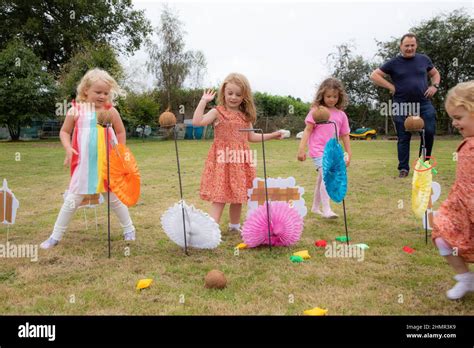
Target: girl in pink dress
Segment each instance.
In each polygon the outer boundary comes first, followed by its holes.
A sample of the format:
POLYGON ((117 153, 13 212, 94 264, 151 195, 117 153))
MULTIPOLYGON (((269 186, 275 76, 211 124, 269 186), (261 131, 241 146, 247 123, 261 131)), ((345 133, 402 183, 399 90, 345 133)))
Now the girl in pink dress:
POLYGON ((447 291, 447 297, 453 300, 462 298, 467 292, 474 292, 474 273, 469 271, 468 263, 474 263, 474 137, 474 81, 460 83, 449 91, 445 103, 446 110, 452 120, 453 126, 457 128, 464 138, 457 150, 457 161, 456 178, 447 199, 443 202, 434 219, 434 226, 432 234, 432 239, 438 248, 441 255, 445 257, 448 262, 456 273, 454 279, 458 281, 453 288, 447 291))
POLYGON ((323 106, 327 108, 330 114, 329 121, 335 122, 337 127, 337 137, 341 139, 348 156, 346 158, 346 166, 349 165, 352 155, 349 136, 350 131, 348 118, 344 111, 343 111, 347 103, 347 96, 342 84, 340 81, 334 78, 328 78, 322 82, 317 92, 310 111, 305 120, 306 126, 301 140, 297 157, 301 161, 306 160, 306 145, 309 144, 309 153, 319 174, 316 183, 312 208, 312 212, 329 219, 339 217, 331 210, 330 203, 330 199, 323 180, 322 163, 324 148, 326 144, 334 135, 335 130, 333 124, 316 124, 313 118, 313 113, 318 107, 323 106), (319 209, 322 204, 322 211, 319 209))
MULTIPOLYGON (((218 107, 211 109, 208 113, 204 114, 207 103, 213 100, 216 94, 213 90, 205 91, 194 113, 193 120, 193 126, 204 126, 214 123, 214 141, 209 151, 201 181, 200 192, 201 199, 213 202, 210 214, 215 221, 219 223, 225 204, 230 203, 229 213, 230 217, 229 231, 240 231, 240 221, 242 206, 247 200, 247 190, 252 187, 252 182, 256 175, 256 159, 247 142, 261 142, 261 135, 253 132, 243 132, 239 130, 252 128, 256 120, 256 111, 249 82, 245 76, 237 73, 232 73, 226 77, 218 93, 218 107)), ((281 132, 264 134, 264 140, 275 139, 281 139, 281 132)))

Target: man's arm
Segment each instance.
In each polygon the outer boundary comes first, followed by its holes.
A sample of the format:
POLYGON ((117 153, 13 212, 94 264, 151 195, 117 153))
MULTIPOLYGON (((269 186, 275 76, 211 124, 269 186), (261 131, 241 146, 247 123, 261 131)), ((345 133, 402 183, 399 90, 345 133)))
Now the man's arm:
POLYGON ((378 68, 374 70, 370 76, 370 79, 377 85, 384 88, 388 89, 392 95, 395 93, 395 86, 391 83, 385 79, 386 74, 379 68, 378 68))
POLYGON ((438 70, 434 67, 428 72, 432 85, 428 87, 428 88, 425 92, 425 97, 430 98, 437 92, 441 78, 440 79, 440 74, 438 70))

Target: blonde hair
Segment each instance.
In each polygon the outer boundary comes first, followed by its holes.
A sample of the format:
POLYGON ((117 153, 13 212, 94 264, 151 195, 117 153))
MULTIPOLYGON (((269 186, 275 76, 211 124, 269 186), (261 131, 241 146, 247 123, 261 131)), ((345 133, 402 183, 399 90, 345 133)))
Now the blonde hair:
POLYGON ((219 90, 218 97, 218 105, 225 105, 225 88, 228 83, 232 83, 236 85, 241 88, 242 92, 243 101, 239 106, 240 111, 245 115, 247 121, 254 125, 256 118, 256 110, 250 85, 247 79, 244 75, 237 73, 231 73, 226 77, 219 90))
POLYGON ((469 81, 457 84, 457 85, 449 90, 445 102, 445 108, 448 108, 449 106, 456 107, 461 107, 465 108, 468 112, 474 112, 474 80, 469 81))
POLYGON ((120 87, 114 78, 106 71, 98 68, 95 68, 88 71, 82 78, 77 88, 77 94, 76 99, 80 102, 85 102, 87 98, 85 93, 92 85, 94 83, 98 81, 102 81, 110 86, 109 103, 113 104, 116 99, 120 96, 125 96, 126 94, 124 90, 120 88, 120 87))
POLYGON ((333 89, 337 91, 339 96, 338 100, 335 106, 337 109, 344 110, 348 103, 348 98, 343 85, 338 79, 334 78, 326 78, 321 84, 318 89, 312 104, 313 107, 324 106, 328 106, 324 104, 324 94, 329 90, 333 89))

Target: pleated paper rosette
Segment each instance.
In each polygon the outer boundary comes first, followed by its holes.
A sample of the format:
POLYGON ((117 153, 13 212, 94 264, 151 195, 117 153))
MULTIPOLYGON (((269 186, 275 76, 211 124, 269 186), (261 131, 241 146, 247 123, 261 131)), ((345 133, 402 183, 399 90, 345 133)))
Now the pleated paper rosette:
MULTIPOLYGON (((140 175, 138 169, 137 163, 131 151, 124 144, 115 144, 109 152, 110 174, 110 181, 109 185, 110 189, 120 200, 124 204, 129 207, 136 204, 140 195, 140 175)), ((107 167, 105 164, 104 169, 104 178, 107 178, 107 167)))
POLYGON ((335 138, 331 138, 327 143, 324 149, 323 158, 323 178, 328 195, 334 202, 339 203, 343 201, 347 192, 347 176, 346 167, 344 159, 344 154, 341 146, 335 138))
MULTIPOLYGON (((272 246, 287 246, 292 245, 298 242, 301 236, 303 229, 303 219, 299 213, 285 202, 276 201, 278 202, 270 202, 269 208, 270 210, 270 237, 272 246)), ((267 214, 267 205, 265 203, 254 210, 244 223, 242 231, 242 238, 244 242, 249 247, 256 247, 260 245, 269 245, 268 225, 267 214)))
MULTIPOLYGON (((412 209, 416 216, 420 218, 424 217, 425 212, 428 208, 432 187, 432 170, 425 170, 425 167, 421 164, 422 159, 420 157, 420 160, 416 162, 412 183, 412 209)), ((425 164, 430 165, 429 161, 425 161, 425 164)))
POLYGON ((215 249, 221 242, 221 232, 219 226, 214 219, 204 212, 196 208, 192 205, 188 205, 185 201, 180 201, 170 208, 162 215, 161 220, 162 228, 170 239, 179 246, 184 248, 185 246, 183 223, 182 207, 184 207, 185 215, 186 239, 187 246, 199 249, 215 249))

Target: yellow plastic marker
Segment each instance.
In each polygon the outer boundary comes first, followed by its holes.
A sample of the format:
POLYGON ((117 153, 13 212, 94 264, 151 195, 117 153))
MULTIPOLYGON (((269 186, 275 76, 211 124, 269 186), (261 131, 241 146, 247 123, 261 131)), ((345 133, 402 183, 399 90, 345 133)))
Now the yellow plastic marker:
POLYGON ((152 284, 153 280, 154 279, 142 279, 137 282, 136 289, 137 291, 140 290, 147 288, 152 284))
POLYGON ((237 245, 236 248, 239 249, 244 249, 248 248, 248 245, 244 243, 241 243, 237 245))
POLYGON ((309 310, 305 310, 303 314, 305 315, 312 316, 325 316, 328 312, 328 310, 326 309, 318 308, 320 307, 316 307, 314 308, 309 310))
POLYGON ((305 260, 310 259, 311 257, 308 252, 308 250, 301 250, 303 251, 299 251, 292 254, 295 256, 299 256, 303 258, 305 260))

